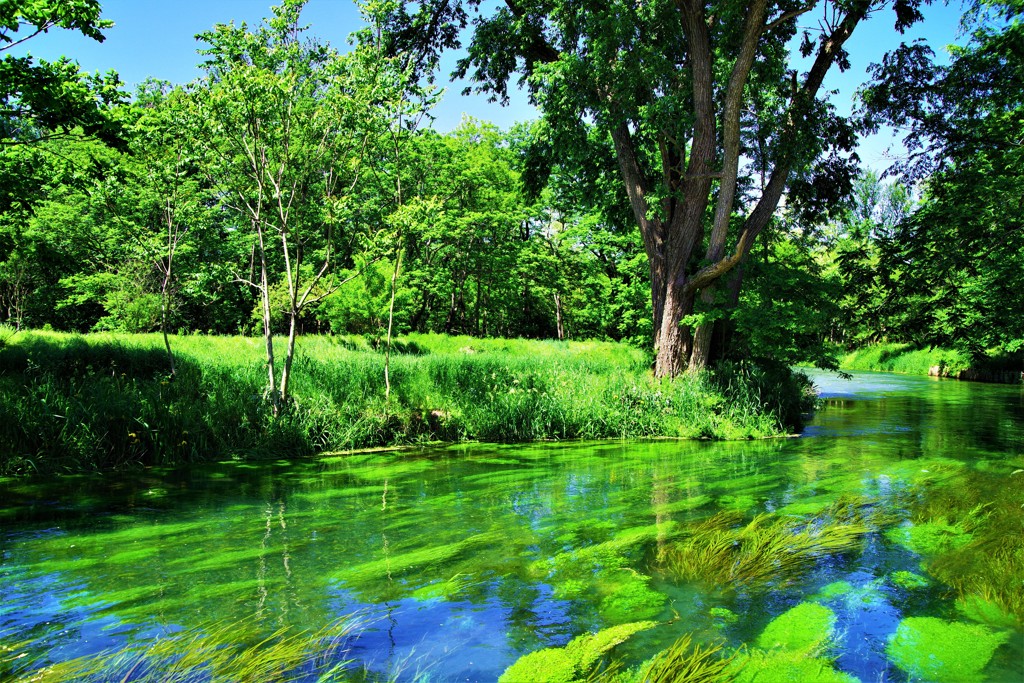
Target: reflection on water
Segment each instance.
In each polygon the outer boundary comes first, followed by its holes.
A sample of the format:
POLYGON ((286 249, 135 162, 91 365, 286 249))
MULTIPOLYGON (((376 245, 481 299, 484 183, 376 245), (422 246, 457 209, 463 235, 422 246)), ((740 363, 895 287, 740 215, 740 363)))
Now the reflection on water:
POLYGON ((769 622, 804 602, 826 606, 836 617, 830 646, 836 667, 865 681, 908 679, 897 645, 919 616, 975 625, 1003 638, 983 670, 989 680, 1020 680, 1024 673, 1020 625, 1020 574, 1007 578, 1024 556, 1019 545, 994 548, 992 538, 1020 536, 1024 457, 1024 402, 1020 388, 869 374, 850 381, 818 375, 826 405, 801 438, 725 444, 700 442, 611 442, 504 446, 470 445, 391 454, 361 454, 309 462, 235 463, 118 478, 73 477, 57 482, 9 481, 0 485, 0 641, 36 639, 34 655, 54 661, 95 653, 125 642, 210 623, 245 619, 253 639, 286 625, 315 631, 340 616, 357 613, 364 625, 348 652, 372 670, 411 679, 426 671, 435 680, 494 680, 521 655, 620 623, 652 618, 661 625, 635 636, 617 651, 631 663, 642 661, 687 632, 702 640, 754 647, 769 622), (744 521, 761 512, 794 524, 815 523, 842 498, 872 511, 871 527, 858 535, 855 550, 818 553, 800 575, 774 576, 760 583, 684 580, 666 570, 662 557, 714 515, 733 510, 744 521), (1016 585, 1017 603, 1003 594, 1016 585))

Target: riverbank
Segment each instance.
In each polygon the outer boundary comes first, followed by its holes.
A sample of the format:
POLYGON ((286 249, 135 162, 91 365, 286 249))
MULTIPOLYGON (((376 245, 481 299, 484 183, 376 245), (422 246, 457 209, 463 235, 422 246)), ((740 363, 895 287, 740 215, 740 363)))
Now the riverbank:
POLYGON ((604 342, 557 342, 418 335, 397 339, 391 362, 392 397, 384 399, 384 356, 362 337, 301 337, 293 370, 293 401, 275 418, 264 395, 266 371, 261 339, 188 335, 170 338, 178 369, 172 382, 160 335, 69 334, 29 330, 8 338, 0 351, 0 475, 107 470, 150 465, 174 465, 227 457, 291 457, 325 451, 461 440, 516 442, 547 439, 641 438, 659 436, 720 439, 760 438, 790 432, 802 409, 800 386, 786 373, 736 365, 706 376, 659 383, 650 376, 648 354, 626 345, 604 342))
POLYGON ((1020 384, 1022 379, 1022 359, 1020 355, 994 354, 980 361, 974 360, 967 354, 953 349, 933 348, 919 348, 906 344, 877 344, 853 351, 840 358, 839 368, 846 371, 870 371, 953 378, 962 380, 1012 384, 1020 384))

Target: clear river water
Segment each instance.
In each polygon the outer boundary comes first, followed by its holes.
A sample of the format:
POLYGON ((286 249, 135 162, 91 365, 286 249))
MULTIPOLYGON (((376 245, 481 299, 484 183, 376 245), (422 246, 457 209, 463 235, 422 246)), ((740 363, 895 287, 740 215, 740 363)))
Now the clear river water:
POLYGON ((498 446, 481 444, 262 463, 232 462, 119 476, 0 481, 0 640, 22 664, 0 664, 1 676, 211 624, 245 624, 237 637, 256 639, 283 627, 314 631, 342 617, 358 621, 343 650, 369 677, 437 681, 494 681, 520 657, 620 623, 654 621, 612 652, 627 669, 686 635, 739 652, 757 681, 774 681, 786 647, 819 664, 820 680, 903 681, 1024 681, 1024 392, 1023 388, 866 373, 849 380, 815 374, 825 402, 799 437, 750 442, 587 442, 498 446), (751 538, 751 522, 777 534, 846 534, 842 547, 812 546, 793 563, 760 552, 751 538), (776 636, 781 618, 799 622, 791 636, 776 636), (828 633, 801 641, 801 629, 828 633))

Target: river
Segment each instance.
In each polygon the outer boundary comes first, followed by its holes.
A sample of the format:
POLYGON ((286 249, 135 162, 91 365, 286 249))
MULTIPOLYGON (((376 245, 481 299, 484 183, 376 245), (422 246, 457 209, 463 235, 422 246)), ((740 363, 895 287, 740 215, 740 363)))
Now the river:
POLYGON ((814 662, 822 681, 1024 681, 1024 393, 1017 387, 866 373, 849 380, 815 374, 825 404, 798 438, 736 443, 661 441, 458 446, 263 463, 234 462, 121 476, 0 481, 0 645, 0 677, 20 675, 39 667, 188 633, 213 633, 251 644, 281 629, 312 632, 340 619, 353 621, 337 652, 370 679, 494 681, 522 655, 620 624, 652 621, 613 652, 625 671, 689 633, 697 643, 718 643, 751 680, 775 680, 771 671, 795 671, 793 661, 814 662), (759 556, 757 540, 799 534, 807 552, 759 556))

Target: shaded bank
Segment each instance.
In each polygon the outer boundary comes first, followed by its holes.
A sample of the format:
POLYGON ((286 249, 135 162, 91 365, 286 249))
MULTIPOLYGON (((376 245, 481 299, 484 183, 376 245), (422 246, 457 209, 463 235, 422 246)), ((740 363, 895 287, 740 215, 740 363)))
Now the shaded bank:
POLYGON ((159 335, 75 335, 27 331, 11 339, 0 350, 0 474, 68 472, 189 463, 220 457, 294 456, 326 451, 462 440, 517 442, 545 439, 665 437, 739 439, 780 435, 795 428, 806 405, 807 390, 785 369, 732 364, 706 376, 658 382, 651 377, 647 354, 625 345, 599 342, 552 342, 417 335, 398 340, 391 363, 391 399, 384 399, 384 356, 359 337, 308 337, 300 341, 295 362, 294 399, 276 418, 264 394, 266 371, 259 340, 237 337, 182 336, 172 339, 179 365, 172 382, 159 335))

